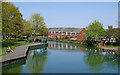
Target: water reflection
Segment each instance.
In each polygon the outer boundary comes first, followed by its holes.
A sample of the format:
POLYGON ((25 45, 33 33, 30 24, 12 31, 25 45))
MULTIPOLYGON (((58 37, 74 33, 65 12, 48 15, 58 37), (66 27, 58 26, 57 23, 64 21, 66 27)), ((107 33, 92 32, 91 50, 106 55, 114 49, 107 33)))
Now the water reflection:
POLYGON ((61 50, 72 51, 80 50, 80 51, 84 52, 84 56, 83 59, 85 63, 89 66, 90 70, 93 70, 95 72, 99 72, 103 70, 106 64, 107 66, 108 64, 110 65, 106 67, 112 68, 116 66, 116 68, 118 64, 116 63, 118 63, 118 59, 116 58, 118 58, 116 54, 116 52, 112 51, 105 51, 101 49, 95 48, 89 47, 91 48, 77 46, 72 44, 64 43, 50 42, 49 43, 48 48, 53 49, 61 50))
POLYGON ((23 69, 21 65, 25 64, 25 61, 22 61, 15 64, 12 64, 8 66, 2 67, 2 73, 21 73, 23 69))
POLYGON ((45 46, 44 48, 32 50, 29 51, 26 62, 27 66, 27 70, 28 69, 30 73, 40 73, 44 71, 44 67, 46 62, 48 58, 47 57, 47 53, 46 49, 47 49, 45 46))
POLYGON ((104 69, 105 66, 104 66, 107 62, 107 66, 109 63, 109 67, 108 65, 109 69, 111 66, 111 68, 115 66, 117 66, 117 61, 118 63, 117 59, 117 55, 116 57, 115 52, 107 52, 100 49, 96 50, 91 49, 87 49, 86 52, 85 56, 84 57, 84 61, 90 66, 90 70, 91 68, 94 72, 98 72, 104 69))
POLYGON ((88 52, 89 51, 90 52, 94 53, 98 52, 100 54, 106 55, 107 56, 116 55, 116 52, 112 51, 105 51, 101 49, 95 49, 91 47, 92 48, 82 47, 81 46, 74 44, 63 43, 55 42, 48 42, 48 48, 51 49, 63 50, 67 50, 71 51, 75 50, 73 51, 77 50, 81 50, 82 52, 88 52), (89 50, 87 51, 87 48, 89 50))
POLYGON ((72 51, 79 50, 79 49, 84 52, 86 48, 84 47, 77 46, 72 44, 65 43, 53 42, 48 42, 48 48, 51 49, 64 50, 68 51, 72 51))

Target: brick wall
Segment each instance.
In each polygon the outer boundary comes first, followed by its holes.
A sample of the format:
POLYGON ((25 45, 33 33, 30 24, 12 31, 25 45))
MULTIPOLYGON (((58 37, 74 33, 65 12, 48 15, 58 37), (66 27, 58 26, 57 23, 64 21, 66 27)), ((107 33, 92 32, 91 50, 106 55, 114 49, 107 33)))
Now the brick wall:
POLYGON ((79 34, 77 38, 77 40, 86 40, 86 36, 84 35, 86 35, 86 31, 84 27, 83 29, 79 34))

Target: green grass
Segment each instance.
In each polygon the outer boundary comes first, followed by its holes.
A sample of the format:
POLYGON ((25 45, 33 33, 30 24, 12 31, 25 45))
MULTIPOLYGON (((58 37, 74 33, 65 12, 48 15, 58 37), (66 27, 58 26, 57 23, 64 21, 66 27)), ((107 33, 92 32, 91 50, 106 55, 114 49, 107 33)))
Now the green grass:
POLYGON ((120 46, 116 46, 110 45, 106 45, 106 47, 120 47, 120 46))
POLYGON ((1 50, 3 51, 0 53, 0 56, 9 54, 11 52, 6 52, 7 47, 10 46, 10 48, 14 51, 16 47, 24 45, 35 44, 33 43, 23 41, 11 40, 3 40, 2 43, 2 49, 0 49, 1 50))

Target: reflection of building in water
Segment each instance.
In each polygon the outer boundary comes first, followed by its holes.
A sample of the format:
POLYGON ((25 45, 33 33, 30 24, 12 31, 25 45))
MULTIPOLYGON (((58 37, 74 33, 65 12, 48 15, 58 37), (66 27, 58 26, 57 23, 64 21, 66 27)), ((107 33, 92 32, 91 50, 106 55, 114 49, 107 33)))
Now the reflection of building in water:
POLYGON ((72 46, 70 46, 70 49, 72 49, 72 46))
POLYGON ((66 48, 66 44, 65 45, 64 43, 63 48, 66 48))
POLYGON ((68 44, 66 44, 66 48, 68 48, 68 44))
POLYGON ((60 48, 60 44, 58 44, 58 48, 60 48))
POLYGON ((75 46, 75 50, 77 47, 78 46, 75 46))
POLYGON ((62 44, 62 49, 63 47, 63 42, 62 44))
POLYGON ((98 49, 102 51, 98 51, 104 55, 116 55, 116 52, 114 51, 106 51, 108 50, 104 51, 100 49, 98 49))
POLYGON ((98 49, 99 53, 103 52, 103 51, 100 47, 99 50, 98 49))
POLYGON ((54 45, 53 43, 53 47, 54 49, 54 45))
POLYGON ((51 48, 51 46, 53 44, 49 44, 51 48))
POLYGON ((54 44, 54 49, 56 46, 56 44, 54 44))
POLYGON ((80 48, 81 51, 82 49, 83 53, 86 49, 87 48, 81 47, 80 48))
POLYGON ((50 48, 60 49, 73 50, 80 50, 85 51, 86 48, 82 47, 78 47, 74 45, 66 43, 49 43, 48 46, 50 48))
POLYGON ((74 49, 78 49, 79 47, 69 44, 65 43, 59 43, 61 44, 57 43, 58 44, 54 43, 49 43, 48 46, 49 48, 53 48, 64 49, 72 49, 70 50, 74 49))
POLYGON ((106 51, 106 55, 113 55, 117 53, 115 52, 111 52, 113 51, 109 52, 111 51, 106 51))
POLYGON ((53 44, 51 44, 52 49, 53 48, 53 44))

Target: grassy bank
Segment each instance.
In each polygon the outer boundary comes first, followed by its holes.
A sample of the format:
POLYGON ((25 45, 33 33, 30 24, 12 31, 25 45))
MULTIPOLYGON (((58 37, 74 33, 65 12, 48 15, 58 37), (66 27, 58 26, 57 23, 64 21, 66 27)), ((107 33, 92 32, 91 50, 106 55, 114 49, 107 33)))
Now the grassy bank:
POLYGON ((45 40, 49 41, 53 41, 66 43, 73 43, 80 44, 84 44, 85 41, 75 40, 74 40, 66 39, 68 40, 64 39, 56 39, 58 40, 49 38, 45 40))
POLYGON ((11 52, 6 52, 7 47, 10 46, 10 48, 14 51, 16 47, 24 45, 35 44, 33 43, 27 42, 24 40, 2 40, 2 50, 1 48, 2 52, 0 55, 1 56, 2 55, 6 55, 10 53, 11 52))
POLYGON ((113 47, 118 48, 119 47, 120 49, 120 46, 116 46, 110 45, 106 45, 106 47, 113 47))

